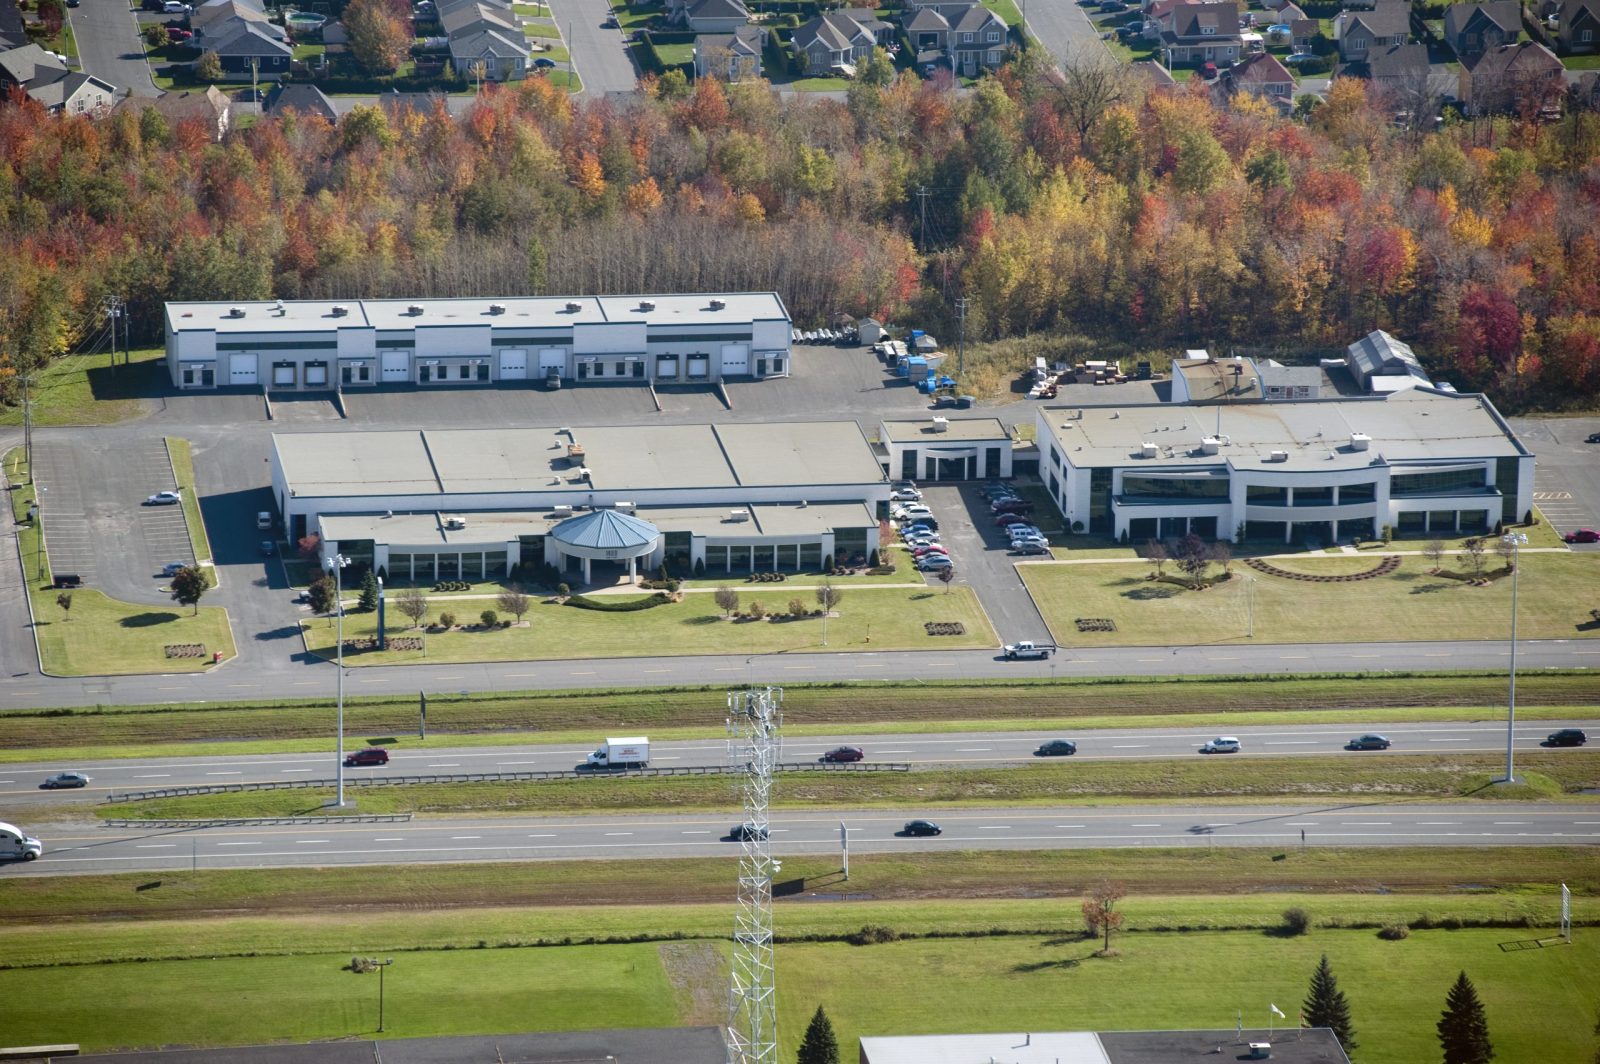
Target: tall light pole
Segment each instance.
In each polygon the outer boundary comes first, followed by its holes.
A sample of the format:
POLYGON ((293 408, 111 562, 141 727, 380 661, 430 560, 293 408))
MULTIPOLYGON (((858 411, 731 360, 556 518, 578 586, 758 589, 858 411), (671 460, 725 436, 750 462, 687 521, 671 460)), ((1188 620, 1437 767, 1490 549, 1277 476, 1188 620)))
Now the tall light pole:
POLYGON ((340 808, 345 807, 344 771, 344 728, 343 715, 344 683, 342 623, 343 619, 342 584, 342 569, 349 564, 349 559, 341 554, 335 554, 325 563, 335 576, 336 586, 335 609, 336 614, 337 664, 338 673, 337 686, 337 718, 336 763, 337 795, 334 805, 340 808))
POLYGON ((1253 586, 1255 582, 1253 576, 1246 575, 1247 582, 1246 586, 1247 602, 1248 629, 1247 638, 1253 639, 1254 630, 1253 611, 1253 586))
POLYGON ((1504 783, 1515 783, 1514 774, 1515 685, 1516 676, 1518 579, 1520 570, 1520 546, 1527 544, 1527 537, 1524 533, 1508 532, 1502 536, 1501 543, 1511 545, 1512 559, 1513 591, 1511 613, 1511 639, 1508 696, 1508 715, 1506 749, 1506 769, 1504 783))

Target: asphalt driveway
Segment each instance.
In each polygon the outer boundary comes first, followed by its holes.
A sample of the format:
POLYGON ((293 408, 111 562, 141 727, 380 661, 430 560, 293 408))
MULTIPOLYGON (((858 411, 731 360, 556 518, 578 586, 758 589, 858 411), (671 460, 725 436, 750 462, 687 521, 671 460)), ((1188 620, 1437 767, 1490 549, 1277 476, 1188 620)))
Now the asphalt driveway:
POLYGON ((971 586, 1004 643, 1026 640, 1051 643, 1051 635, 1014 565, 1018 557, 1010 553, 1008 538, 992 522, 987 503, 978 493, 977 486, 952 484, 920 484, 925 503, 935 512, 941 538, 955 563, 956 582, 971 586))

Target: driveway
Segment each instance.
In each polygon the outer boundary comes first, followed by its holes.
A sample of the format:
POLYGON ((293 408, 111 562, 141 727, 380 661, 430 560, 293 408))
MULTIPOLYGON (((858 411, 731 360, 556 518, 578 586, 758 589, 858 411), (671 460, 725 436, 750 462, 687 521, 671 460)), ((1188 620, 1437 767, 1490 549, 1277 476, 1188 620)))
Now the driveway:
MULTIPOLYGON (((1600 528, 1600 444, 1585 443, 1587 435, 1600 431, 1600 418, 1525 418, 1509 419, 1513 428, 1536 456, 1534 503, 1557 531, 1563 534, 1579 528, 1600 528)), ((1600 551, 1600 544, 1576 545, 1571 548, 1576 551, 1600 551)))
MULTIPOLYGON (((992 522, 986 501, 978 494, 976 485, 922 485, 924 500, 938 519, 940 536, 955 563, 956 583, 971 585, 1004 644, 1024 640, 1051 643, 1052 637, 1013 564, 1017 558, 1008 551, 1008 540, 992 522)), ((930 575, 930 584, 939 585, 930 575)))
POLYGON ((551 14, 569 49, 571 67, 578 75, 583 85, 581 97, 600 98, 613 93, 631 94, 636 90, 638 74, 625 46, 622 30, 601 28, 611 12, 609 0, 548 0, 551 14))
POLYGON ((153 84, 141 41, 136 16, 124 0, 82 0, 81 6, 67 9, 79 52, 78 62, 81 70, 139 96, 156 96, 161 94, 153 84))
POLYGON ((1086 9, 1071 0, 1020 0, 1025 28, 1049 50, 1058 65, 1063 66, 1086 56, 1092 58, 1111 57, 1110 53, 1090 19, 1086 9))

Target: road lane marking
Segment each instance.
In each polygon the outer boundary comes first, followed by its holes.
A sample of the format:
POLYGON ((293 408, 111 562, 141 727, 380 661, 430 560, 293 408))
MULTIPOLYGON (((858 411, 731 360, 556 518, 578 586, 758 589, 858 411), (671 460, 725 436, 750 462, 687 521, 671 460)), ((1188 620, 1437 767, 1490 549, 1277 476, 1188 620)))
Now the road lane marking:
POLYGON ((143 779, 141 778, 170 778, 170 774, 145 774, 143 775, 137 775, 133 778, 143 779))
POLYGON ((214 771, 208 772, 205 775, 212 776, 243 775, 242 771, 214 771))
POLYGON ((1147 828, 1160 827, 1161 823, 1136 823, 1129 825, 1134 828, 1147 828))
POLYGON ((908 749, 886 749, 875 751, 880 754, 906 754, 915 752, 914 750, 908 749))
POLYGON ((980 825, 978 830, 1011 830, 1011 825, 980 825))
POLYGON ((680 832, 680 834, 691 835, 708 835, 712 833, 708 830, 686 830, 680 832))
POLYGON ((308 767, 303 769, 283 769, 279 771, 282 773, 308 773, 314 771, 308 767))
POLYGON ((453 841, 468 840, 474 840, 481 839, 481 836, 454 836, 450 837, 453 841))
POLYGON ((960 748, 954 752, 982 752, 990 750, 992 748, 960 748))
POLYGON ((1147 748, 1149 744, 1123 744, 1119 745, 1114 745, 1112 749, 1136 749, 1147 748))
POLYGON ((1505 826, 1524 825, 1529 822, 1515 821, 1504 822, 1498 821, 1497 822, 1493 822, 1495 826, 1505 826))
POLYGON ((568 674, 574 676, 591 676, 598 674, 594 671, 573 671, 568 674))
POLYGON ((525 837, 532 838, 549 838, 558 837, 554 834, 530 834, 525 837))
POLYGON ((426 767, 460 767, 460 763, 431 763, 426 767))
POLYGON ((1392 826, 1392 822, 1339 822, 1344 826, 1392 826))
POLYGON ((395 842, 404 841, 403 837, 381 837, 371 840, 375 842, 395 842))
POLYGON ((524 761, 498 762, 497 765, 522 765, 537 764, 540 762, 534 760, 524 761))
POLYGON ((139 844, 136 848, 175 848, 177 844, 175 843, 169 843, 165 844, 139 844))
POLYGON ((241 846, 256 846, 263 845, 263 842, 256 841, 254 842, 222 842, 217 844, 220 846, 234 847, 241 846))
POLYGON ((1418 822, 1418 826, 1459 826, 1461 822, 1418 822))
POLYGON ((323 844, 328 843, 332 840, 326 839, 313 839, 311 840, 295 840, 296 844, 323 844))
POLYGON ((1053 826, 1058 829, 1079 829, 1087 827, 1083 824, 1058 824, 1053 826))
POLYGON ((1318 741, 1314 740, 1287 740, 1283 741, 1265 741, 1264 745, 1316 745, 1318 741))
POLYGON ((1427 741, 1434 742, 1463 742, 1472 741, 1470 738, 1431 738, 1427 741))
POLYGON ((608 832, 603 834, 607 837, 628 836, 632 836, 634 832, 608 832))

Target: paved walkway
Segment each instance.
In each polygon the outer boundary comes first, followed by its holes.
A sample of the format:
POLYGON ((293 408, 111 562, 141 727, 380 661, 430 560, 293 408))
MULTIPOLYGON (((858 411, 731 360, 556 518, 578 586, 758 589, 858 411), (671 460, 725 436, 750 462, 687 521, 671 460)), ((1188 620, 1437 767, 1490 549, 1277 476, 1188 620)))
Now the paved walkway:
MULTIPOLYGON (((1115 564, 1148 563, 1147 559, 1135 558, 1104 558, 1052 559, 1033 561, 1020 561, 1015 564, 1022 565, 1115 564)), ((1323 552, 1296 552, 1283 554, 1236 556, 1231 560, 1242 563, 1246 558, 1303 560, 1309 557, 1349 557, 1350 553, 1336 555, 1323 552)), ((1421 550, 1384 550, 1369 553, 1365 552, 1353 556, 1376 558, 1389 555, 1418 557, 1427 554, 1421 550)), ((1572 553, 1565 547, 1529 548, 1521 548, 1520 553, 1572 553)), ((1459 552, 1448 550, 1444 553, 1448 556, 1459 552)), ((1495 552, 1486 550, 1486 554, 1495 552)))

